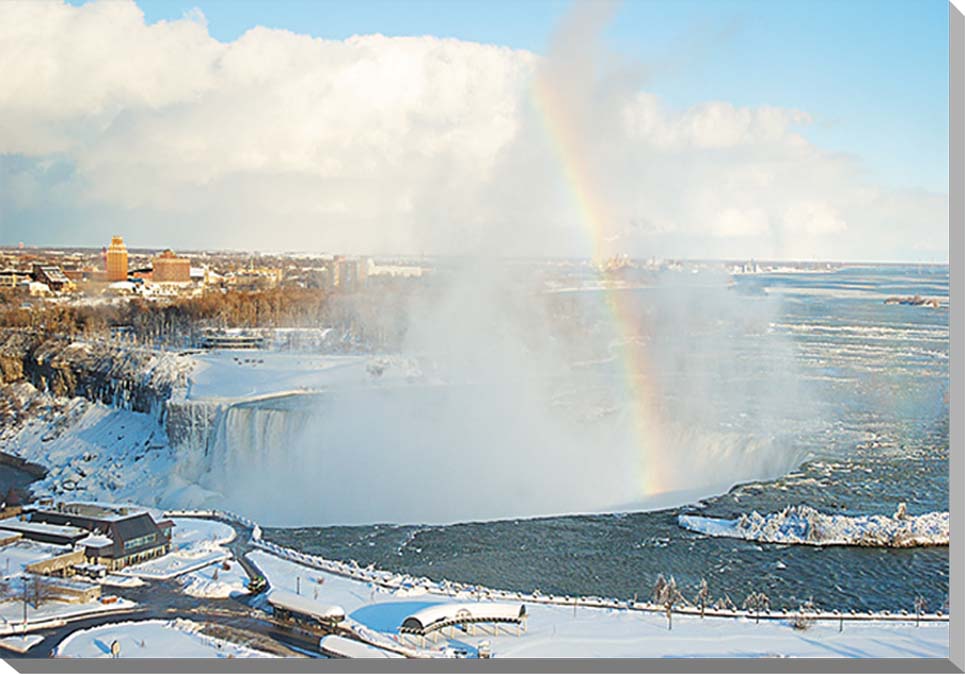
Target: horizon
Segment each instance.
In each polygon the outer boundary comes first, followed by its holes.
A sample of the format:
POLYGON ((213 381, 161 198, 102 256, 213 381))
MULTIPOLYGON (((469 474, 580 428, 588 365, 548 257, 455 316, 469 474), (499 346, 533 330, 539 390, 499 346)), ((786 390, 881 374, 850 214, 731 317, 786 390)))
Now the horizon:
MULTIPOLYGON (((323 250, 319 251, 301 250, 263 250, 236 248, 183 248, 171 250, 179 254, 247 254, 252 256, 311 257, 343 256, 375 259, 384 258, 411 259, 471 259, 479 257, 492 260, 511 261, 559 261, 593 263, 592 257, 564 256, 506 256, 492 255, 482 256, 424 253, 420 254, 390 253, 373 254, 368 252, 323 250)), ((798 264, 815 265, 828 264, 844 266, 950 266, 950 261, 857 259, 756 258, 744 257, 720 258, 682 257, 651 258, 629 256, 629 260, 636 262, 651 259, 662 261, 697 263, 726 263, 753 262, 761 264, 798 264)), ((37 251, 42 252, 71 251, 101 251, 105 245, 62 245, 24 244, 23 249, 16 245, 0 244, 0 251, 13 252, 37 251)), ((129 253, 145 254, 163 251, 172 247, 166 246, 126 246, 129 253)))

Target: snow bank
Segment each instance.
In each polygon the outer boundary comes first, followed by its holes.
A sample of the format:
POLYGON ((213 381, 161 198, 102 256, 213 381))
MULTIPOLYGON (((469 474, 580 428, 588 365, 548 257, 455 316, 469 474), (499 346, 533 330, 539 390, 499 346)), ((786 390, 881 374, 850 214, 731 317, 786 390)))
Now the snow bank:
POLYGON ((54 651, 54 656, 80 658, 111 658, 111 644, 116 640, 120 646, 120 658, 212 658, 267 657, 272 655, 240 645, 201 634, 201 625, 190 620, 176 619, 172 621, 156 620, 107 624, 73 633, 63 640, 54 651))
POLYGON ((949 512, 934 512, 916 516, 906 514, 902 505, 893 517, 881 515, 855 516, 824 514, 807 505, 788 507, 777 513, 762 515, 755 511, 732 520, 710 518, 690 515, 678 516, 678 524, 685 529, 716 537, 728 537, 768 543, 799 544, 818 546, 844 545, 904 548, 908 547, 949 545, 949 512))
POLYGON ((236 562, 226 561, 187 573, 182 579, 185 594, 200 598, 225 598, 247 594, 249 580, 241 565, 236 562))
POLYGON ((43 635, 26 635, 24 636, 11 636, 0 639, 0 648, 23 654, 44 640, 43 635))
MULTIPOLYGON (((51 600, 43 603, 38 607, 29 606, 27 615, 28 630, 36 630, 66 621, 81 619, 101 614, 129 610, 137 606, 134 602, 121 598, 117 598, 111 603, 96 601, 86 603, 76 603, 57 600, 51 600)), ((23 630, 23 603, 17 600, 10 599, 0 603, 0 635, 9 635, 16 634, 23 630)))

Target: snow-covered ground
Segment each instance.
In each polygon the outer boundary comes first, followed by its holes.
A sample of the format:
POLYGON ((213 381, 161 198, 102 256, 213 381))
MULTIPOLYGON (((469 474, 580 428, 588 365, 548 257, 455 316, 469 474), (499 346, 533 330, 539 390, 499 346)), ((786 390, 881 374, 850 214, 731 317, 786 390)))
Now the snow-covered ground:
MULTIPOLYGON (((526 633, 516 637, 514 628, 501 628, 495 636, 487 625, 488 635, 476 628, 473 637, 465 633, 449 642, 455 647, 464 646, 473 652, 483 640, 490 643, 495 657, 749 657, 772 656, 817 657, 948 657, 948 623, 929 623, 868 621, 846 622, 841 633, 836 621, 819 621, 806 630, 793 629, 788 620, 755 622, 744 618, 704 618, 674 615, 673 630, 668 631, 666 618, 660 614, 622 609, 606 609, 529 603, 526 607, 528 617, 526 633)), ((265 573, 272 587, 295 592, 298 586, 303 595, 343 607, 351 619, 372 629, 395 636, 403 618, 427 605, 453 601, 450 597, 418 590, 390 591, 297 564, 262 551, 251 552, 248 557, 265 573)))
POLYGON ((175 458, 164 431, 153 416, 89 401, 83 398, 63 399, 41 393, 29 384, 21 383, 7 389, 15 392, 25 406, 39 406, 43 412, 33 416, 20 428, 0 429, 0 449, 48 468, 48 476, 30 486, 35 494, 51 494, 60 497, 115 502, 132 501, 148 505, 157 505, 167 490, 175 458))
POLYGON ((194 597, 205 598, 225 598, 248 593, 247 587, 249 580, 242 566, 236 561, 225 561, 188 573, 181 578, 185 593, 194 597))
POLYGON ((243 399, 296 391, 319 391, 332 386, 370 384, 376 381, 417 376, 420 372, 411 361, 398 357, 380 357, 345 355, 320 355, 254 350, 218 350, 195 356, 198 365, 189 378, 187 398, 192 400, 207 399, 243 399))
POLYGON ((6 578, 21 575, 28 565, 59 555, 70 552, 71 548, 67 547, 21 539, 0 548, 0 577, 6 578))
POLYGON ((900 548, 935 545, 949 545, 949 512, 935 512, 915 516, 904 513, 903 504, 894 516, 873 515, 867 516, 848 516, 822 513, 809 506, 789 507, 777 513, 763 515, 756 512, 731 520, 685 515, 678 516, 680 526, 693 531, 716 537, 729 537, 770 543, 791 544, 804 544, 818 546, 843 545, 890 547, 900 548))
POLYGON ((112 658, 111 645, 116 641, 119 645, 121 658, 194 658, 269 657, 270 655, 244 646, 211 637, 200 633, 201 625, 183 618, 170 621, 156 620, 108 624, 73 633, 58 645, 54 655, 58 657, 87 658, 112 658))
MULTIPOLYGON (((59 601, 44 601, 38 609, 29 604, 27 615, 28 625, 32 629, 40 627, 49 622, 58 622, 73 618, 86 617, 96 614, 108 613, 132 608, 136 604, 123 598, 117 598, 114 602, 108 603, 97 601, 86 603, 71 603, 59 601)), ((23 602, 15 600, 0 603, 0 635, 7 635, 16 633, 22 630, 23 612, 23 602)))
POLYGON ((7 649, 21 654, 25 653, 45 639, 42 635, 30 634, 32 635, 14 636, 10 636, 0 639, 0 648, 7 649))
POLYGON ((175 518, 172 539, 172 551, 164 556, 136 565, 128 567, 121 571, 121 575, 151 579, 168 579, 218 563, 230 557, 230 552, 222 546, 235 538, 235 530, 227 524, 211 520, 192 518, 175 518))

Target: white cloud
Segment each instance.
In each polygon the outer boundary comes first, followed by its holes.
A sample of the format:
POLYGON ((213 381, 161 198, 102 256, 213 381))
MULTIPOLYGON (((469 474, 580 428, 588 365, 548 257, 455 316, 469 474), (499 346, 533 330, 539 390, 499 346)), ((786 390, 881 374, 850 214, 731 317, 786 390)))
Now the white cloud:
POLYGON ((132 2, 98 2, 78 7, 51 3, 5 2, 0 7, 0 154, 31 157, 36 167, 0 168, 0 220, 4 241, 44 236, 49 240, 92 243, 120 226, 132 241, 152 245, 462 252, 481 246, 507 253, 590 254, 583 216, 555 139, 530 96, 535 75, 546 72, 577 119, 582 156, 598 179, 592 188, 607 206, 612 248, 638 255, 896 258, 918 249, 947 254, 947 196, 869 186, 856 161, 820 150, 802 136, 810 120, 806 112, 772 107, 740 107, 713 100, 686 110, 671 110, 631 77, 603 76, 591 64, 593 29, 570 31, 591 48, 576 59, 565 39, 553 47, 551 68, 535 54, 503 47, 430 37, 390 38, 375 34, 328 41, 259 27, 226 44, 210 37, 203 14, 192 10, 179 20, 148 25, 132 2), (74 167, 53 188, 40 164, 53 159, 74 167), (44 229, 31 225, 52 207, 77 216, 44 229))

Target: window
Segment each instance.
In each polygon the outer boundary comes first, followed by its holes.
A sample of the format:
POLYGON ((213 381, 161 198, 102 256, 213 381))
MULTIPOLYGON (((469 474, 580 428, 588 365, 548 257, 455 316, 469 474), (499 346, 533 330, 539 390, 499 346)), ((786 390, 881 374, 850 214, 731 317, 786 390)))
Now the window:
POLYGON ((127 551, 132 550, 144 545, 156 541, 156 533, 152 533, 150 534, 130 539, 124 543, 124 550, 127 551))

